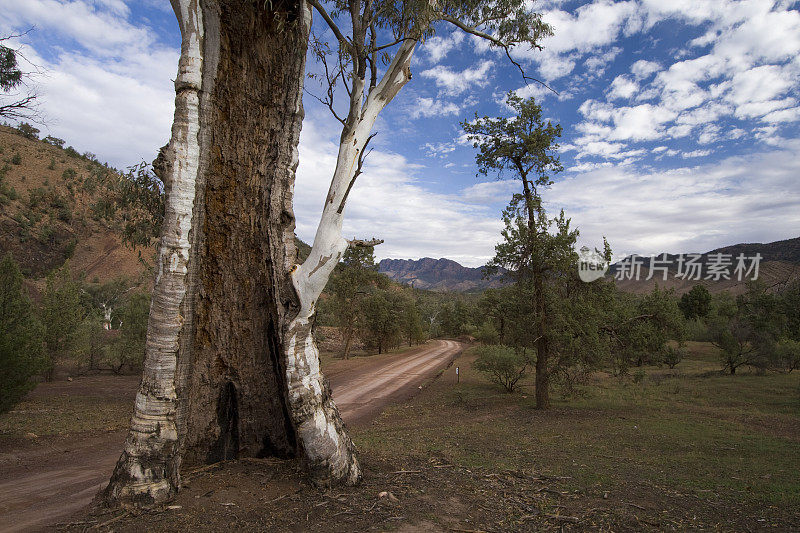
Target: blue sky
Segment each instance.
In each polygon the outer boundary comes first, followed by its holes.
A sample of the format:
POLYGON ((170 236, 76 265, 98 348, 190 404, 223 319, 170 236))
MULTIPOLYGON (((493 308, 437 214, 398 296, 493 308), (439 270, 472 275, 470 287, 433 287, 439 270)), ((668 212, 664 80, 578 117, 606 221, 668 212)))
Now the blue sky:
MULTIPOLYGON (((476 39, 443 26, 414 55, 411 80, 379 118, 373 152, 348 204, 345 236, 385 238, 376 255, 382 258, 448 257, 469 265, 480 265, 490 258, 500 229, 499 213, 517 184, 475 176, 474 151, 461 132, 458 122, 475 116, 509 114, 501 98, 509 89, 537 99, 547 116, 564 127, 560 151, 565 170, 543 197, 552 212, 563 207, 581 232, 580 242, 597 247, 607 235, 616 254, 702 251, 737 242, 766 242, 800 235, 800 4, 787 1, 678 0, 578 1, 548 1, 533 4, 555 28, 555 36, 544 41, 544 51, 517 50, 515 57, 529 74, 548 83, 558 95, 536 84, 525 85, 515 66, 476 39)), ((73 0, 0 0, 0 32, 36 29, 18 41, 27 57, 47 70, 36 79, 49 132, 120 167, 152 158, 170 134, 179 39, 177 26, 167 0, 73 0)), ((335 161, 338 125, 323 107, 307 96, 295 202, 299 237, 311 240, 335 161)), ((327 30, 317 19, 314 30, 324 35, 327 30)))

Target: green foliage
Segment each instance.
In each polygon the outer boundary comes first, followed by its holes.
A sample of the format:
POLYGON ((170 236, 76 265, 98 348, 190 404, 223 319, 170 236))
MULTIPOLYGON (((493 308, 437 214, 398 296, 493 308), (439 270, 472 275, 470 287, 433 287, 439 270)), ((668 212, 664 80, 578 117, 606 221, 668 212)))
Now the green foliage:
POLYGON ((403 331, 400 320, 397 319, 402 316, 405 303, 402 294, 390 291, 377 291, 368 295, 363 301, 363 319, 360 323, 360 337, 369 348, 377 349, 379 354, 399 345, 403 331))
POLYGON ((513 92, 509 92, 506 101, 515 113, 513 118, 490 118, 486 116, 481 118, 476 115, 474 120, 462 122, 462 126, 478 152, 475 157, 479 172, 485 176, 494 171, 500 179, 508 172, 514 179, 527 180, 531 176, 531 183, 536 186, 546 186, 551 183, 550 175, 564 170, 557 155, 558 147, 557 140, 562 132, 561 126, 544 121, 541 107, 535 103, 534 98, 522 99, 513 92))
POLYGON ((0 370, 0 414, 10 410, 35 384, 32 378, 46 368, 46 360, 41 338, 41 326, 32 312, 31 302, 23 291, 22 284, 23 278, 18 266, 9 253, 0 262, 0 370))
POLYGON ((56 158, 51 158, 51 160, 47 168, 49 170, 55 170, 55 164, 56 166, 55 159, 56 158))
POLYGON ((152 168, 144 162, 130 168, 127 174, 122 177, 114 193, 115 202, 119 207, 123 217, 123 242, 133 247, 150 245, 160 234, 165 208, 165 196, 163 184, 152 168))
POLYGON ((704 318, 709 314, 711 299, 711 295, 705 286, 697 284, 689 292, 684 294, 680 299, 679 306, 686 319, 691 320, 700 318, 704 318))
POLYGON ((69 181, 73 180, 77 176, 77 172, 72 168, 68 168, 63 171, 62 175, 62 179, 65 181, 69 181))
MULTIPOLYGON (((62 139, 48 135, 43 139, 42 140, 46 143, 57 147, 62 148, 65 143, 66 142, 62 139)), ((54 158, 52 161, 54 166, 54 158)))
POLYGON ((800 302, 797 297, 797 287, 793 286, 779 294, 769 292, 761 282, 750 282, 748 286, 747 292, 735 298, 726 293, 716 295, 712 303, 712 309, 707 320, 711 342, 720 349, 722 367, 733 375, 740 366, 749 366, 763 372, 769 369, 790 371, 797 367, 796 354, 796 344, 798 340, 797 323, 798 309, 800 302))
POLYGON ((114 201, 108 198, 100 198, 90 206, 93 218, 97 221, 104 220, 109 221, 113 219, 117 211, 117 206, 114 201))
POLYGON ((134 293, 126 302, 118 316, 121 322, 120 335, 116 342, 110 347, 106 361, 115 373, 120 373, 126 368, 133 372, 140 371, 144 361, 146 340, 150 303, 150 295, 143 293, 134 293))
POLYGON ((0 45, 0 89, 6 92, 18 86, 22 81, 22 73, 18 66, 16 55, 16 51, 3 45, 0 45))
POLYGON ((28 206, 32 209, 37 208, 44 200, 46 196, 46 191, 40 187, 36 187, 28 190, 29 197, 28 206))
POLYGON ((40 130, 25 122, 21 122, 16 128, 19 133, 23 136, 29 139, 34 140, 38 140, 39 136, 40 130))
MULTIPOLYGON (((44 326, 44 341, 52 365, 63 361, 73 354, 77 341, 77 333, 78 327, 87 315, 81 301, 81 288, 79 282, 73 281, 68 262, 63 267, 52 272, 47 276, 45 292, 43 298, 41 312, 41 320, 44 326)), ((52 379, 53 366, 48 369, 47 378, 52 379)))
POLYGON ((670 353, 669 340, 678 341, 678 350, 682 347, 685 337, 685 322, 676 300, 673 290, 661 290, 657 285, 649 294, 639 297, 620 295, 617 302, 616 317, 616 324, 611 331, 613 343, 614 361, 614 369, 616 373, 625 373, 632 364, 640 368, 643 364, 663 364, 669 360, 674 361, 678 354, 670 353))
POLYGON ((473 367, 480 372, 486 374, 492 382, 502 386, 507 393, 512 393, 520 380, 525 376, 531 361, 524 351, 501 345, 487 345, 476 348, 477 359, 473 362, 473 367))
POLYGON ((480 342, 487 345, 496 344, 500 341, 500 335, 494 325, 491 321, 485 321, 478 329, 475 334, 476 339, 480 342))
POLYGON ((22 161, 22 157, 20 153, 19 152, 15 152, 11 159, 11 163, 15 165, 21 165, 22 161))

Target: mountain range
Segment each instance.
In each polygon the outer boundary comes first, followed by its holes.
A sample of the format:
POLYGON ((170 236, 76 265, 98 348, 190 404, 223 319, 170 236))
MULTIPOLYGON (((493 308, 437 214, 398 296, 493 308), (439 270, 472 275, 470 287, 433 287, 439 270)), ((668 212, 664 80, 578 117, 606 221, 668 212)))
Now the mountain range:
MULTIPOLYGON (((743 243, 720 248, 697 255, 695 261, 703 266, 705 273, 717 254, 731 257, 730 279, 677 279, 678 254, 667 254, 663 257, 669 264, 667 280, 662 280, 663 272, 654 272, 654 276, 649 281, 649 257, 639 257, 641 264, 638 279, 624 277, 616 281, 617 287, 627 292, 638 293, 648 292, 657 284, 663 288, 673 288, 679 294, 686 292, 696 284, 704 284, 711 292, 728 291, 739 293, 745 290, 746 281, 739 281, 733 273, 736 265, 736 258, 741 254, 750 259, 760 253, 759 276, 768 286, 777 285, 800 278, 800 237, 769 243, 743 243)), ((463 266, 455 261, 446 258, 436 259, 426 257, 418 260, 404 259, 385 259, 380 261, 379 270, 393 280, 420 289, 436 291, 477 292, 490 288, 498 288, 509 282, 500 273, 487 279, 483 277, 483 267, 473 268, 463 266)), ((621 261, 611 265, 606 276, 617 276, 625 267, 621 261)))
POLYGON ((437 259, 426 257, 418 260, 404 259, 382 259, 379 264, 379 271, 395 281, 421 289, 439 292, 449 291, 466 292, 477 292, 490 288, 498 288, 505 284, 502 273, 496 274, 484 280, 484 267, 472 268, 463 266, 455 261, 444 258, 437 259))

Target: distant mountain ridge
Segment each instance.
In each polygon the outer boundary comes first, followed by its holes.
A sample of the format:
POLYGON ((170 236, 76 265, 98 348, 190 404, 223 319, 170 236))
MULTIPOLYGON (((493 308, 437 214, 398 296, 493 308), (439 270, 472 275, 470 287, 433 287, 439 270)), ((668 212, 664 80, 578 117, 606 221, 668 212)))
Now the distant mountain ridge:
MULTIPOLYGON (((800 278, 800 237, 767 243, 742 243, 718 248, 701 254, 697 262, 705 267, 712 262, 711 256, 721 254, 729 256, 734 268, 740 254, 747 258, 752 258, 760 253, 759 277, 767 286, 780 285, 800 278)), ((657 284, 663 288, 673 288, 678 295, 686 292, 697 284, 702 284, 713 292, 729 291, 737 294, 746 291, 746 281, 739 281, 733 274, 730 279, 709 280, 683 279, 676 277, 678 254, 666 254, 666 259, 671 263, 667 281, 663 280, 661 272, 656 272, 652 280, 646 280, 649 273, 649 256, 639 256, 643 262, 640 279, 624 279, 616 281, 617 287, 626 292, 641 293, 648 292, 657 284)), ((615 275, 622 267, 622 261, 610 265, 608 275, 615 275)), ((682 255, 687 256, 692 255, 688 253, 682 255)))
POLYGON ((382 259, 379 264, 379 271, 395 281, 415 288, 441 292, 445 291, 468 292, 480 291, 490 288, 497 288, 506 284, 501 273, 494 275, 488 279, 484 279, 484 267, 473 268, 464 266, 455 261, 444 258, 437 259, 426 257, 418 260, 404 259, 382 259))
MULTIPOLYGON (((464 266, 455 261, 444 258, 436 259, 427 257, 418 260, 402 259, 385 259, 380 261, 378 270, 393 280, 415 288, 434 291, 479 292, 489 288, 499 288, 509 283, 501 273, 486 280, 483 276, 483 267, 472 268, 464 266)), ((760 253, 759 276, 768 286, 800 278, 800 237, 769 243, 743 243, 722 247, 700 254, 699 264, 707 265, 711 254, 729 254, 734 264, 739 253, 750 258, 760 253)), ((737 279, 705 280, 680 279, 675 277, 678 254, 667 254, 667 259, 673 263, 669 270, 668 280, 664 281, 659 271, 651 280, 647 280, 649 256, 639 256, 643 262, 639 279, 616 280, 617 287, 626 292, 639 293, 649 292, 656 283, 663 288, 673 288, 679 294, 686 292, 697 284, 704 284, 711 292, 728 291, 739 293, 745 291, 746 283, 737 279)), ((611 265, 607 276, 613 276, 620 270, 620 261, 611 265)))

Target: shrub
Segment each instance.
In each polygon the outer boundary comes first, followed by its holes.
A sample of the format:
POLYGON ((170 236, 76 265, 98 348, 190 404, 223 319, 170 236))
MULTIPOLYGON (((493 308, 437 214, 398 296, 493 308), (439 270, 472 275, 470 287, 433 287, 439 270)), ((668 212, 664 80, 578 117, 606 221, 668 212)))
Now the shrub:
POLYGON ((480 372, 486 374, 492 382, 500 385, 509 393, 513 392, 517 384, 526 374, 531 360, 522 352, 507 346, 498 345, 479 346, 476 350, 478 357, 473 364, 474 368, 480 372))
POLYGON ((55 158, 51 158, 51 161, 47 168, 50 170, 55 170, 55 158))
POLYGON ((22 158, 19 152, 15 152, 11 159, 11 163, 15 165, 21 165, 22 161, 22 158))
POLYGON ((65 142, 63 139, 58 138, 48 135, 43 140, 45 143, 62 148, 65 142))
POLYGON ((28 204, 31 209, 35 208, 39 206, 43 201, 46 195, 45 190, 40 187, 37 187, 29 190, 29 200, 28 204))
POLYGON ((41 339, 42 334, 40 325, 33 314, 30 301, 21 288, 23 277, 18 266, 8 253, 0 263, 0 339, 0 408, 0 413, 8 411, 23 398, 25 394, 35 386, 34 376, 42 371, 47 366, 41 339))
POLYGON ((62 178, 66 181, 70 181, 74 179, 77 175, 77 172, 72 168, 66 168, 62 174, 62 178))
POLYGON ((684 356, 684 349, 680 347, 667 346, 663 356, 663 363, 667 365, 670 369, 674 369, 677 364, 681 362, 684 356))
POLYGON ((71 208, 67 205, 64 205, 58 208, 58 213, 57 215, 58 219, 66 223, 71 223, 73 216, 71 208))
POLYGON ((135 372, 141 370, 145 355, 145 345, 150 303, 150 296, 145 293, 134 293, 125 304, 120 313, 119 317, 121 321, 120 336, 107 353, 107 362, 115 373, 121 373, 125 368, 135 372))
POLYGON ((39 136, 40 130, 27 123, 23 122, 18 125, 16 129, 23 136, 30 139, 34 140, 38 140, 39 136))

